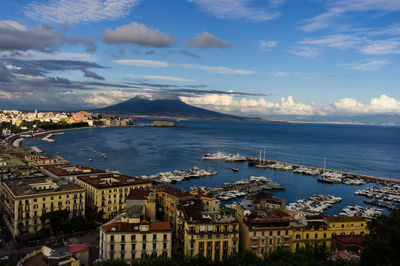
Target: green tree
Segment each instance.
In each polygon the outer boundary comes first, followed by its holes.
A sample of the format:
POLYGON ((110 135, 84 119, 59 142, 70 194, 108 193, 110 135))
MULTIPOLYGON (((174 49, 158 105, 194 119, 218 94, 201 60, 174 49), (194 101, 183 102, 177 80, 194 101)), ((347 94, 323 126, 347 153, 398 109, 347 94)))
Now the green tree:
POLYGON ((370 231, 370 233, 363 242, 364 248, 361 258, 361 265, 400 265, 400 208, 391 211, 389 215, 384 214, 376 216, 367 223, 367 226, 370 231))
POLYGON ((96 264, 93 265, 97 266, 127 266, 128 264, 122 259, 111 259, 109 260, 108 260, 96 263, 96 264))

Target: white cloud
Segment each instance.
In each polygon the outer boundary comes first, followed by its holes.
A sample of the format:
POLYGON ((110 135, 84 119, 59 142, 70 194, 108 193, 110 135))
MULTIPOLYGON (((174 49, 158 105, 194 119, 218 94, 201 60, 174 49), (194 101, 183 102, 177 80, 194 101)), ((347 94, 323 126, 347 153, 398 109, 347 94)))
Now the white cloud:
POLYGON ((167 67, 170 65, 166 62, 161 61, 145 60, 140 60, 126 59, 122 59, 120 60, 114 60, 115 63, 125 65, 141 66, 150 67, 167 67))
POLYGON ((96 106, 100 107, 115 104, 120 102, 125 101, 135 96, 135 95, 136 94, 127 92, 116 90, 112 90, 114 91, 99 91, 88 94, 91 96, 89 98, 87 94, 83 95, 79 95, 78 97, 82 102, 90 104, 96 106))
POLYGON ((341 49, 353 47, 358 44, 360 43, 361 39, 353 35, 341 34, 335 34, 333 35, 329 35, 324 37, 320 39, 312 39, 300 41, 299 44, 306 45, 311 45, 322 46, 341 49))
POLYGON ((315 47, 305 46, 299 46, 301 47, 296 47, 291 49, 290 52, 296 55, 304 57, 309 57, 314 58, 321 54, 321 50, 315 47))
POLYGON ((274 19, 279 16, 279 12, 274 9, 284 1, 277 0, 273 1, 269 1, 269 3, 266 3, 261 6, 254 5, 255 1, 251 0, 187 0, 196 4, 205 12, 219 18, 236 19, 246 19, 251 21, 260 22, 274 19))
POLYGON ((148 79, 165 80, 171 81, 188 82, 195 82, 194 80, 186 79, 172 76, 154 75, 146 75, 142 77, 148 79))
POLYGON ((72 24, 103 21, 104 20, 114 20, 128 15, 133 7, 140 1, 138 0, 50 0, 45 3, 41 3, 36 1, 31 2, 28 6, 23 9, 25 15, 29 17, 37 20, 60 23, 72 24))
POLYGON ((300 28, 304 31, 313 31, 325 28, 331 26, 338 21, 338 17, 342 16, 349 12, 360 12, 377 11, 392 12, 400 10, 400 1, 396 0, 341 0, 337 1, 328 1, 328 7, 327 11, 312 18, 307 20, 307 24, 300 28))
POLYGON ((255 72, 256 71, 238 69, 234 69, 222 66, 212 66, 198 65, 186 64, 181 65, 185 68, 191 69, 195 69, 204 70, 208 72, 222 74, 230 74, 241 75, 254 74, 255 72))
POLYGON ((400 101, 396 99, 383 94, 376 98, 372 98, 369 102, 365 104, 353 98, 344 98, 336 101, 331 104, 322 106, 318 106, 314 104, 306 104, 299 102, 295 102, 292 96, 282 97, 280 102, 272 102, 268 101, 263 98, 254 99, 242 98, 238 98, 233 95, 209 94, 203 96, 193 97, 180 97, 185 103, 217 111, 234 114, 249 115, 300 115, 308 116, 313 115, 356 115, 379 114, 400 114, 400 101))
POLYGON ((291 73, 287 72, 277 72, 273 73, 273 76, 278 77, 285 77, 291 75, 291 73))
POLYGON ((224 40, 217 38, 209 33, 205 31, 204 32, 200 34, 196 34, 196 36, 188 40, 187 43, 188 45, 200 48, 215 48, 224 49, 229 48, 233 46, 232 43, 224 41, 224 40))
POLYGON ((370 54, 374 55, 381 54, 396 54, 400 53, 400 39, 398 38, 391 38, 393 39, 383 40, 379 40, 371 41, 366 45, 360 48, 360 51, 365 54, 370 54))
POLYGON ((355 63, 339 64, 339 66, 349 66, 354 69, 358 70, 371 71, 377 70, 384 66, 385 65, 389 64, 389 61, 387 60, 371 60, 373 61, 355 63))
POLYGON ((264 51, 271 51, 273 47, 275 47, 277 45, 277 41, 271 41, 263 40, 259 40, 257 43, 258 46, 264 51))
POLYGON ((105 31, 102 38, 103 41, 110 44, 135 44, 140 46, 161 47, 168 47, 172 45, 174 41, 174 38, 163 33, 156 29, 149 28, 142 24, 136 22, 132 22, 132 23, 124 25, 113 30, 108 28, 105 31))

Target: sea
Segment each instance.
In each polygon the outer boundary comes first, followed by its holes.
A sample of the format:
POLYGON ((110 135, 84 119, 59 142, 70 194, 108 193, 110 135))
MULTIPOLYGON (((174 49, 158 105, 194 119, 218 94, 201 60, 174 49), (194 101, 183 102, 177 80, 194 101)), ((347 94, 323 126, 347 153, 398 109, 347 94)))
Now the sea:
MULTIPOLYGON (((318 167, 323 167, 326 159, 326 168, 383 177, 400 178, 400 127, 318 124, 204 121, 175 121, 180 127, 165 127, 161 128, 141 126, 123 127, 95 128, 64 131, 64 135, 53 135, 54 142, 50 143, 39 139, 27 139, 22 142, 22 147, 27 148, 37 146, 47 154, 59 155, 69 160, 71 164, 80 164, 132 176, 149 175, 164 171, 188 169, 194 166, 219 171, 216 176, 189 180, 172 186, 188 190, 192 186, 218 186, 252 176, 266 176, 286 187, 286 190, 271 192, 276 196, 286 198, 288 203, 317 194, 340 196, 344 200, 325 211, 326 215, 338 214, 346 205, 364 205, 364 197, 353 195, 356 190, 374 186, 374 183, 366 183, 362 186, 318 183, 316 177, 301 175, 286 171, 249 167, 247 163, 232 163, 221 161, 205 161, 201 158, 207 153, 223 152, 258 157, 260 152, 267 159, 318 167), (233 167, 239 168, 239 172, 232 172, 233 167), (107 154, 107 160, 102 157, 103 153, 107 154)), ((145 123, 150 121, 140 121, 145 123)))

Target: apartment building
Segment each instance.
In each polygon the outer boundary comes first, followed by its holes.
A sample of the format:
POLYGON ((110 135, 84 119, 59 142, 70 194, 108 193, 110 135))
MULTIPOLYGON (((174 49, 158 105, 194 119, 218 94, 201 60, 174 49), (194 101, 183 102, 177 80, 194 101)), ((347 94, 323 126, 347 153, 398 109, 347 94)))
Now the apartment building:
POLYGON ((151 187, 152 185, 151 181, 119 174, 111 173, 100 173, 98 174, 94 174, 76 177, 75 183, 82 187, 86 190, 87 201, 89 206, 97 207, 98 211, 103 211, 104 215, 103 218, 112 218, 126 209, 126 197, 131 189, 151 187))
POLYGON ((77 185, 64 180, 55 181, 46 177, 36 177, 34 178, 25 178, 4 180, 2 185, 4 199, 3 216, 10 231, 14 237, 24 233, 33 234, 42 229, 44 225, 40 218, 45 213, 60 210, 68 210, 71 217, 85 214, 85 190, 77 185))

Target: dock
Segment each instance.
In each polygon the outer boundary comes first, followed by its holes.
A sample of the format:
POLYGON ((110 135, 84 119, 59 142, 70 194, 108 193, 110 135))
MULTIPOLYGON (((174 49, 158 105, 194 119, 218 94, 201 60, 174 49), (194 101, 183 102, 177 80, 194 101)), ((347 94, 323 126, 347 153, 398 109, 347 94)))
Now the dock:
POLYGON ((326 172, 330 172, 340 174, 346 178, 353 179, 361 179, 367 182, 377 183, 382 184, 400 184, 400 179, 389 178, 385 177, 380 177, 367 175, 348 172, 336 170, 320 168, 318 167, 301 165, 297 164, 290 163, 271 160, 261 159, 253 157, 247 157, 248 162, 249 166, 254 166, 259 164, 264 165, 266 169, 269 165, 273 165, 278 163, 287 166, 291 166, 294 170, 298 168, 308 168, 314 170, 319 170, 321 173, 326 172))

